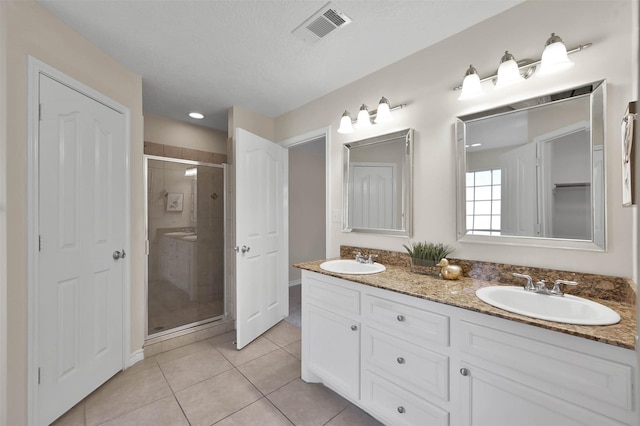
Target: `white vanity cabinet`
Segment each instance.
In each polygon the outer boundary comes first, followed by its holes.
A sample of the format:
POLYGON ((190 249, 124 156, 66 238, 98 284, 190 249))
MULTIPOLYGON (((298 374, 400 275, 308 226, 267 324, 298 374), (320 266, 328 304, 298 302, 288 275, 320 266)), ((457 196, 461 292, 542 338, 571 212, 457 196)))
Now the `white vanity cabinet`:
POLYGON ((638 420, 634 405, 635 353, 630 350, 493 317, 461 310, 454 333, 458 355, 457 372, 452 371, 459 382, 460 425, 513 426, 513 419, 518 419, 518 425, 525 426, 552 425, 585 425, 604 426, 636 425, 638 420))
POLYGON ((303 336, 302 349, 303 355, 302 376, 304 380, 314 382, 321 381, 342 395, 355 401, 360 397, 360 292, 350 288, 349 282, 341 284, 339 280, 314 274, 318 276, 305 277, 303 286, 302 331, 303 336))
POLYGON ((634 404, 635 351, 533 326, 303 270, 302 281, 302 379, 311 382, 322 382, 387 425, 523 426, 614 425, 637 425, 637 409, 634 404))

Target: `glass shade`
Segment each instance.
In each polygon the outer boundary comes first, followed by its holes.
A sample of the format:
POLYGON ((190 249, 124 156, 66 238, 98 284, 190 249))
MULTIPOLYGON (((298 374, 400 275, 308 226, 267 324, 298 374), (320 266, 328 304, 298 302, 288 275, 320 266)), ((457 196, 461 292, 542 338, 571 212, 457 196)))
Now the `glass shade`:
POLYGON ((519 82, 524 80, 520 73, 518 65, 513 56, 506 50, 504 56, 502 57, 500 65, 498 69, 497 76, 496 88, 500 88, 508 86, 519 82))
POLYGON ((375 123, 383 123, 387 122, 392 121, 392 117, 390 107, 389 101, 383 96, 379 103, 376 114, 375 123))
POLYGON ((561 39, 553 33, 547 42, 545 49, 542 55, 539 75, 546 75, 558 72, 570 68, 574 64, 568 57, 567 51, 565 46, 561 39))
POLYGON ((346 110, 343 114, 341 119, 339 128, 337 130, 338 133, 345 134, 353 133, 354 129, 353 130, 352 120, 350 115, 346 110))
POLYGON ((461 101, 477 97, 484 93, 482 89, 480 79, 475 68, 471 64, 466 73, 462 86, 461 93, 458 99, 461 101))
POLYGON ((372 125, 370 117, 368 110, 368 108, 363 104, 360 109, 358 113, 357 120, 355 126, 357 128, 363 128, 368 127, 372 125))

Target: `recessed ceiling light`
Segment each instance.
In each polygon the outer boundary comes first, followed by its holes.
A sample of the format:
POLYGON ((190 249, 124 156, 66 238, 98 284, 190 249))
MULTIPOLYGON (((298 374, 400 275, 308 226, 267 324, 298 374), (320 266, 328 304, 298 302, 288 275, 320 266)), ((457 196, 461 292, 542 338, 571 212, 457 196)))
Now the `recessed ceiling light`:
POLYGON ((204 117, 204 115, 200 113, 196 112, 191 112, 190 114, 189 112, 189 117, 196 119, 203 119, 204 117))

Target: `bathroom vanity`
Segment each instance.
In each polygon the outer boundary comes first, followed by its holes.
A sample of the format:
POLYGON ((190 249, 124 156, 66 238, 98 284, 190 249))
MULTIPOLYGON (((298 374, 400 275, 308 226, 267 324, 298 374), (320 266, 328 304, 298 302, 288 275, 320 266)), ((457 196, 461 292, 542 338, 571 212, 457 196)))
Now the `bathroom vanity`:
POLYGON ((327 273, 319 268, 320 261, 296 265, 302 269, 302 379, 308 382, 321 382, 386 424, 399 425, 632 425, 637 421, 637 409, 634 404, 636 358, 633 350, 635 331, 635 308, 615 301, 607 304, 621 314, 621 323, 611 326, 579 326, 542 321, 506 312, 483 303, 474 295, 477 289, 494 283, 466 277, 457 281, 446 281, 438 278, 413 274, 403 267, 388 265, 387 271, 377 274, 356 276, 327 273))

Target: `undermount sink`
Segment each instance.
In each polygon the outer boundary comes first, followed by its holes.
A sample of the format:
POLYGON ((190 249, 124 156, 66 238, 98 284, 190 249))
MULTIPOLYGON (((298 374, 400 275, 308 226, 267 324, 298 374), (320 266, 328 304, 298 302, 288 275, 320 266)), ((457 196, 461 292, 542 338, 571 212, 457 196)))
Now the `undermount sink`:
POLYGON ((476 290, 477 297, 488 304, 507 311, 543 320, 579 325, 608 325, 617 323, 621 320, 619 314, 602 304, 583 298, 569 295, 559 296, 546 295, 524 290, 521 286, 490 286, 476 290))
POLYGON ((385 271, 386 267, 379 263, 373 263, 371 264, 358 262, 352 259, 338 259, 324 262, 320 265, 320 268, 326 271, 335 273, 344 274, 360 275, 373 274, 385 271))

